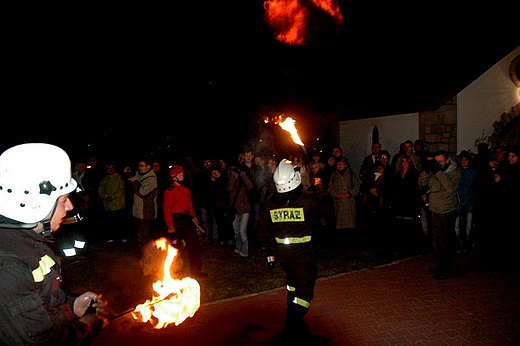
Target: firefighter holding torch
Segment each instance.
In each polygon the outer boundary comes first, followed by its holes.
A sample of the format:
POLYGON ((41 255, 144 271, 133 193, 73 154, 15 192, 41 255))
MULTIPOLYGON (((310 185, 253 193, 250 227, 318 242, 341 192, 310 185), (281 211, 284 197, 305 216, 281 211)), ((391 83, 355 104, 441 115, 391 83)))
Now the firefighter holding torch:
POLYGON ((323 208, 318 196, 313 193, 303 190, 300 173, 295 170, 291 162, 287 160, 281 160, 273 175, 276 188, 276 192, 269 197, 265 207, 263 216, 264 230, 273 237, 277 247, 278 261, 286 274, 287 284, 287 301, 286 320, 284 335, 289 338, 293 338, 308 335, 308 331, 304 321, 304 316, 308 311, 314 295, 314 288, 317 276, 317 267, 313 249, 313 233, 316 228, 316 220, 318 220, 323 208))
POLYGON ((60 258, 49 247, 51 233, 58 229, 67 212, 74 209, 68 195, 76 190, 77 184, 71 177, 70 157, 60 148, 49 144, 31 143, 15 146, 5 151, 0 157, 0 336, 0 345, 43 345, 76 344, 90 342, 107 322, 103 315, 107 312, 105 302, 95 292, 86 292, 77 297, 69 296, 60 288, 61 278, 60 258))

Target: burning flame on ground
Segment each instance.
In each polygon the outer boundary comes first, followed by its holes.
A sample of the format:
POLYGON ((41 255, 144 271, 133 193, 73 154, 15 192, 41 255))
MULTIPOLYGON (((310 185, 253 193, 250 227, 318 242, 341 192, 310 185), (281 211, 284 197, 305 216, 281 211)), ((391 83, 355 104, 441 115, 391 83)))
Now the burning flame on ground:
POLYGON ((333 17, 338 29, 343 23, 343 17, 337 0, 267 0, 263 2, 266 13, 266 19, 274 33, 277 40, 283 43, 294 45, 305 45, 305 41, 306 27, 309 22, 309 11, 312 5, 316 6, 317 8, 333 17))
POLYGON ((135 309, 131 314, 134 319, 144 322, 150 321, 156 329, 164 328, 173 322, 177 326, 189 317, 193 316, 200 306, 200 285, 195 279, 188 277, 179 280, 171 277, 171 266, 178 251, 168 243, 167 238, 160 238, 155 241, 156 247, 163 251, 167 251, 166 257, 164 261, 163 276, 162 280, 157 281, 152 285, 155 293, 151 300, 146 300, 144 304, 137 305, 135 309))
MULTIPOLYGON (((282 129, 286 131, 290 134, 293 141, 297 144, 303 147, 304 147, 304 143, 301 140, 298 134, 298 132, 295 126, 296 122, 292 117, 288 117, 283 120, 283 119, 282 115, 277 116, 279 117, 274 118, 272 122, 275 124, 279 125, 282 129)), ((268 117, 264 117, 264 122, 269 124, 270 120, 268 117)))

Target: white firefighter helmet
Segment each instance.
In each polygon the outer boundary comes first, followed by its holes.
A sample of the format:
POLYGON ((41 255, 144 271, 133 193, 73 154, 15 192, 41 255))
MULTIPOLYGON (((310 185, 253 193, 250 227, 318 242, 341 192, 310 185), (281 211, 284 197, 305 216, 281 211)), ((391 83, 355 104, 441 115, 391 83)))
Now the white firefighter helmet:
POLYGON ((279 193, 283 193, 291 191, 297 188, 301 183, 301 177, 300 172, 295 171, 293 164, 289 160, 283 159, 279 164, 274 173, 273 176, 276 188, 279 193))
POLYGON ((39 143, 28 143, 15 146, 5 151, 0 157, 0 215, 19 222, 29 224, 41 221, 52 211, 58 198, 75 190, 78 184, 71 176, 70 159, 65 151, 54 145, 39 143))

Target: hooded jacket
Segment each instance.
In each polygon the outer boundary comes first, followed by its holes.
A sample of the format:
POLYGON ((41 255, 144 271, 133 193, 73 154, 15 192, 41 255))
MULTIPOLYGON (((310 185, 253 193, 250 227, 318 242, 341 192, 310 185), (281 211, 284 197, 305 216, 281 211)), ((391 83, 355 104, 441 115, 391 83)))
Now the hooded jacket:
POLYGON ((420 178, 420 186, 429 186, 430 190, 429 199, 429 207, 431 211, 440 214, 444 214, 458 209, 458 203, 459 203, 457 191, 459 183, 461 179, 461 174, 454 162, 450 160, 448 165, 444 171, 439 171, 434 174, 423 171, 420 178))

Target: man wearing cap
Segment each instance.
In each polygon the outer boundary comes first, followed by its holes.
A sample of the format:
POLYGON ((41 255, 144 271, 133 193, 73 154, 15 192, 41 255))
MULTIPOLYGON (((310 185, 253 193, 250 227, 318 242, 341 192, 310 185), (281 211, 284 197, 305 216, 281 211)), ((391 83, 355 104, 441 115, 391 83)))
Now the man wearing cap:
POLYGON ((175 165, 170 168, 169 174, 171 182, 164 194, 163 214, 164 220, 173 239, 172 241, 174 246, 179 247, 183 239, 186 243, 190 265, 190 275, 196 277, 201 277, 208 276, 202 270, 202 264, 198 230, 199 223, 193 205, 190 189, 183 185, 184 177, 184 171, 181 166, 175 165))
POLYGON ((102 315, 106 313, 105 302, 101 301, 101 296, 93 292, 86 292, 77 297, 66 295, 60 287, 62 279, 61 275, 60 260, 49 246, 51 233, 58 229, 67 212, 74 209, 68 195, 76 190, 77 184, 71 177, 69 156, 60 148, 49 144, 31 143, 16 146, 5 151, 0 157, 0 332, 0 345, 40 345, 83 344, 91 340, 107 322, 102 315), (86 312, 91 305, 97 313, 86 312))
POLYGON ((317 275, 317 268, 313 250, 313 232, 317 227, 316 223, 323 211, 323 205, 315 194, 303 190, 300 173, 295 170, 291 162, 287 160, 282 160, 274 172, 273 177, 277 192, 270 196, 265 207, 262 221, 265 225, 265 229, 274 237, 278 252, 278 261, 286 274, 287 282, 287 303, 285 333, 291 339, 307 334, 307 329, 303 319, 309 308, 314 295, 314 288, 317 275))

